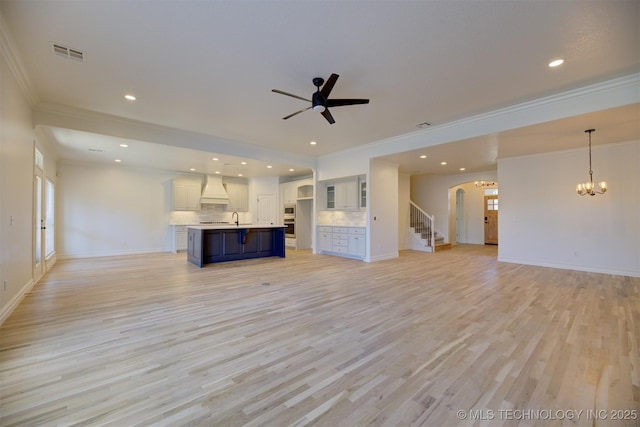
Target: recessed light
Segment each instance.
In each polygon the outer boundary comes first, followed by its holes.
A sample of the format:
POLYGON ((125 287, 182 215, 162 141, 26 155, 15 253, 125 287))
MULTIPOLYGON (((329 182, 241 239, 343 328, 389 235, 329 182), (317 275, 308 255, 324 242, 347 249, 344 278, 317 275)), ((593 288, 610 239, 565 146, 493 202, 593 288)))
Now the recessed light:
POLYGON ((423 159, 427 158, 427 155, 421 155, 420 158, 423 159))
POLYGON ((552 61, 547 65, 550 67, 556 67, 561 65, 565 62, 564 61, 563 59, 557 59, 552 61))
POLYGON ((127 148, 128 146, 128 144, 123 144, 125 143, 118 145, 123 148, 127 148))
POLYGON ((247 165, 247 162, 246 161, 242 161, 241 164, 242 165, 247 165))
POLYGON ((315 141, 310 141, 310 145, 315 145, 318 143, 315 141))
POLYGON ((122 162, 121 161, 121 159, 115 159, 114 161, 118 163, 122 162))
POLYGON ((272 165, 267 165, 267 168, 271 169, 272 167, 272 165))
POLYGON ((136 99, 137 98, 133 95, 131 94, 127 94, 123 97, 126 97, 124 98, 130 101, 135 101, 136 99))
POLYGON ((242 173, 238 173, 238 176, 241 177, 244 175, 242 173))
POLYGON ((444 166, 445 165, 447 165, 447 162, 445 161, 441 162, 440 164, 444 166))
POLYGON ((289 172, 292 172, 296 170, 292 168, 291 168, 290 167, 289 172))
POLYGON ((220 160, 216 157, 212 158, 213 161, 217 161, 220 160))
POLYGON ((215 171, 215 174, 220 174, 220 171, 215 171))
POLYGON ((463 171, 467 170, 465 169, 467 168, 462 167, 458 170, 463 171))
POLYGON ((196 171, 196 169, 195 168, 191 168, 188 170, 192 171, 196 171))

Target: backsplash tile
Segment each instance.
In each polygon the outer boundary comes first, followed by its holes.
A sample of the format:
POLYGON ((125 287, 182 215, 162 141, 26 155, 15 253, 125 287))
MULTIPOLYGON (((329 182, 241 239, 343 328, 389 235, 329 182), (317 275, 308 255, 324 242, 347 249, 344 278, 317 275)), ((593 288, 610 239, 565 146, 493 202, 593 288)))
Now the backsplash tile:
MULTIPOLYGON (((203 204, 200 211, 172 211, 170 214, 170 225, 197 225, 203 222, 233 222, 236 220, 231 218, 232 212, 226 211, 224 205, 207 204, 203 204)), ((250 212, 239 212, 239 223, 253 223, 252 215, 250 212)))
POLYGON ((350 226, 358 226, 362 227, 366 226, 366 211, 342 211, 337 210, 333 211, 318 211, 317 225, 327 225, 350 226))

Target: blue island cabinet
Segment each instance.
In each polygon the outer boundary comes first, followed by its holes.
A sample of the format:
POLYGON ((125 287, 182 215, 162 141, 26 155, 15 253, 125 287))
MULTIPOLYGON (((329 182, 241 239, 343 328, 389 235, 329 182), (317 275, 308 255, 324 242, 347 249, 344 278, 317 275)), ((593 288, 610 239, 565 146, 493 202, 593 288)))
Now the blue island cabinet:
POLYGON ((188 261, 200 267, 206 264, 254 258, 276 256, 285 257, 285 248, 284 227, 273 227, 257 228, 221 228, 193 227, 188 228, 188 248, 187 253, 188 261))

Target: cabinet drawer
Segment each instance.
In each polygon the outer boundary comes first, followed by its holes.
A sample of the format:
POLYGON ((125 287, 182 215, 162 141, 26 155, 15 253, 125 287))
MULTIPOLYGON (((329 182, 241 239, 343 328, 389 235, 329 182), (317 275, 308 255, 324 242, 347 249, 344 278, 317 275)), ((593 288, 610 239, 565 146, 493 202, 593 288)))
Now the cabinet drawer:
POLYGON ((333 227, 327 226, 319 226, 318 228, 319 232, 326 233, 331 233, 333 231, 333 227))
POLYGON ((175 232, 187 232, 187 226, 185 225, 176 225, 175 228, 175 232))
POLYGON ((334 238, 332 242, 334 249, 337 247, 347 247, 348 245, 348 240, 346 239, 336 239, 334 238))
POLYGON ((333 227, 333 232, 336 233, 348 233, 348 228, 346 227, 333 227))
POLYGON ((367 234, 365 232, 366 229, 362 227, 351 227, 348 229, 348 233, 351 234, 363 235, 367 234))
POLYGON ((336 233, 334 231, 333 235, 333 238, 334 240, 339 239, 339 240, 344 239, 348 239, 348 234, 344 233, 340 234, 341 233, 336 233))
POLYGON ((347 253, 348 251, 348 247, 346 246, 335 246, 334 244, 333 248, 333 252, 340 253, 347 253))

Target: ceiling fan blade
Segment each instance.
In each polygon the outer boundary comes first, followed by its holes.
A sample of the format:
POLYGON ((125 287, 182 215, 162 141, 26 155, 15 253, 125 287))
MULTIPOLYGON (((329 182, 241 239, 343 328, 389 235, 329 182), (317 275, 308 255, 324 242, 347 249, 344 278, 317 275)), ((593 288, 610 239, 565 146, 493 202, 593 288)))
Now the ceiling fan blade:
POLYGON ((334 124, 335 122, 334 118, 333 117, 327 108, 325 108, 325 110, 321 113, 330 124, 334 124))
POLYGON ((339 76, 339 75, 335 74, 331 74, 331 75, 325 83, 323 87, 320 91, 320 94, 326 99, 329 95, 333 88, 339 76))
POLYGON ((369 103, 369 99, 330 99, 326 101, 326 107, 331 107, 351 105, 362 104, 367 104, 369 103))
POLYGON ((304 101, 311 102, 311 100, 292 94, 280 90, 274 89, 272 89, 272 92, 278 93, 284 95, 299 99, 304 101))
POLYGON ((293 113, 287 116, 283 117, 283 120, 285 120, 298 114, 306 111, 312 108, 311 106, 293 113))

